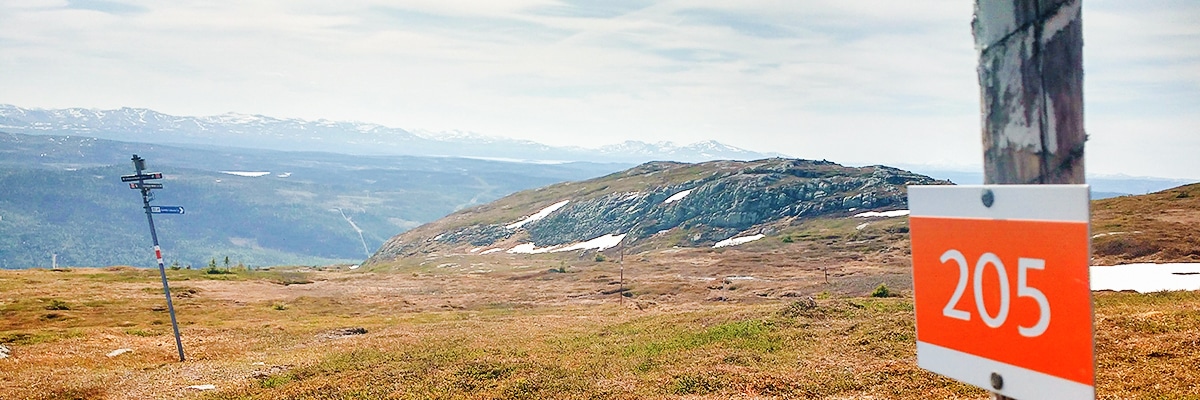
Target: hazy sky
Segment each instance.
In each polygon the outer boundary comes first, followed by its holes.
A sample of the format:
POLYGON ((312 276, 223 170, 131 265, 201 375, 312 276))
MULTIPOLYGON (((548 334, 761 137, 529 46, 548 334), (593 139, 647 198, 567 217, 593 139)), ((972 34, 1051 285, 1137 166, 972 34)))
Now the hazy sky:
MULTIPOLYGON (((972 0, 663 1, 609 0, 221 1, 3 0, 0 4, 0 103, 43 108, 97 108, 142 107, 177 115, 209 115, 233 112, 310 119, 355 120, 409 129, 469 131, 563 145, 597 146, 626 140, 691 142, 712 139, 740 147, 845 163, 930 164, 976 168, 982 161, 976 59, 970 28, 972 0)), ((1088 172, 1200 179, 1200 0, 1084 0, 1085 101, 1088 172)))

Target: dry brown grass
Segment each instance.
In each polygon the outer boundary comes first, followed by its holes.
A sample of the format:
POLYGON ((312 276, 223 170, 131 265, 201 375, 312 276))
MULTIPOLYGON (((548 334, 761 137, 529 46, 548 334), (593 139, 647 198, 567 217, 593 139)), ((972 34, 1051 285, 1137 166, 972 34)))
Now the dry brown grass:
POLYGON ((1092 220, 1094 260, 1097 265, 1110 265, 1140 262, 1200 262, 1200 184, 1194 184, 1145 195, 1119 197, 1095 201, 1092 205, 1092 220))
MULTIPOLYGON (((905 249, 885 246, 869 251, 853 250, 891 234, 881 221, 876 232, 848 233, 839 227, 803 226, 788 234, 828 235, 836 251, 820 253, 809 240, 786 243, 776 238, 725 250, 659 249, 624 257, 630 297, 618 297, 618 262, 597 262, 592 254, 549 256, 508 255, 496 257, 445 255, 398 265, 388 272, 305 271, 309 284, 280 285, 280 275, 222 275, 219 281, 189 270, 170 272, 188 361, 178 363, 155 270, 0 271, 0 340, 13 349, 13 357, 0 361, 0 398, 77 398, 580 398, 597 399, 678 398, 701 399, 749 398, 906 399, 987 397, 984 392, 923 371, 915 366, 914 330, 905 249), (903 297, 875 299, 867 295, 882 282, 903 297), (339 336, 341 328, 364 327, 367 334, 339 336), (201 392, 184 387, 212 383, 218 390, 201 392), (134 352, 110 358, 105 353, 127 347, 134 352)), ((1200 291, 1163 294, 1097 293, 1098 392, 1102 398, 1195 398, 1200 379, 1196 336, 1200 338, 1200 291)))

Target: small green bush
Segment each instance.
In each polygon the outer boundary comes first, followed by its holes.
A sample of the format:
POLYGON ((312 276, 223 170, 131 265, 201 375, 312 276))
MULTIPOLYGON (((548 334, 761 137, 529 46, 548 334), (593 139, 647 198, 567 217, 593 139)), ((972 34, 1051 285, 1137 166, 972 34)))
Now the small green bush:
POLYGON ((881 284, 871 293, 871 297, 881 298, 892 297, 892 295, 890 291, 885 284, 881 284))
POLYGON ((598 262, 603 262, 607 260, 606 256, 600 253, 597 253, 594 258, 595 261, 598 262))
POLYGON ((697 374, 684 374, 675 377, 671 390, 672 393, 678 395, 703 395, 715 393, 726 387, 724 383, 718 376, 697 374))
POLYGON ((70 310, 70 306, 65 302, 61 300, 57 299, 52 299, 49 304, 44 308, 47 310, 70 310))
POLYGON ((270 389, 282 386, 294 380, 296 378, 290 373, 271 375, 260 381, 259 386, 265 389, 270 389))
POLYGON ((205 270, 205 274, 215 275, 228 274, 232 274, 233 272, 228 270, 222 269, 220 269, 214 266, 211 266, 205 270))

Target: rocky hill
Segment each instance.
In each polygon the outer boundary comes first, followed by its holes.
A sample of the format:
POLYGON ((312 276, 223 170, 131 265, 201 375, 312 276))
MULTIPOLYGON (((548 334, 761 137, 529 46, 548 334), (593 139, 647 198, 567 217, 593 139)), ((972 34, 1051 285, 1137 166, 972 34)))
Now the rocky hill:
POLYGON ((485 254, 497 252, 522 253, 604 250, 623 242, 628 245, 650 238, 665 245, 685 247, 717 247, 760 238, 790 224, 820 217, 848 216, 872 210, 907 209, 905 185, 949 183, 887 166, 848 167, 825 161, 774 158, 755 161, 719 161, 700 163, 650 162, 628 170, 588 181, 564 183, 514 194, 489 204, 466 209, 387 240, 368 263, 379 263, 403 257, 445 252, 485 254))

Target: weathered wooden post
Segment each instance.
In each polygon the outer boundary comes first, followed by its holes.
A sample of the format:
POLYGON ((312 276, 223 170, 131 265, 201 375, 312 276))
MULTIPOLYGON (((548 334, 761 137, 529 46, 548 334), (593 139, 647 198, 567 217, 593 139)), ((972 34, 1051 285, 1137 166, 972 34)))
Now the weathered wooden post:
POLYGON ((979 58, 978 75, 981 91, 985 184, 1085 184, 1083 157, 1086 138, 1083 125, 1083 93, 1081 0, 975 0, 975 16, 972 25, 979 58))
MULTIPOLYGON (((1087 138, 1083 125, 1083 90, 1081 0, 976 0, 972 26, 979 59, 978 76, 981 92, 982 130, 984 149, 984 181, 988 184, 1084 184, 1084 145, 1087 138)), ((1001 395, 992 395, 998 399, 1009 399, 1001 395)))

